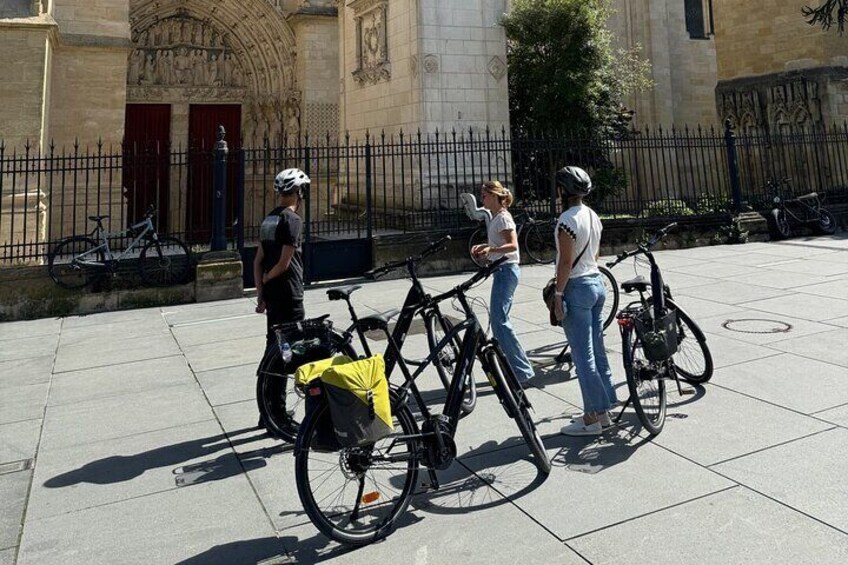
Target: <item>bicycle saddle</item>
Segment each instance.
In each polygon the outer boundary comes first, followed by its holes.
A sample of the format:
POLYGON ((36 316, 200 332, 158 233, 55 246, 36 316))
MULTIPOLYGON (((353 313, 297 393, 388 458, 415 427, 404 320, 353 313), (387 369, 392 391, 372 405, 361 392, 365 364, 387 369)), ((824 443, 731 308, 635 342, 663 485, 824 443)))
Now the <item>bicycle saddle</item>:
POLYGON ((808 194, 800 196, 797 197, 797 200, 804 200, 817 199, 819 195, 815 192, 813 192, 808 194))
POLYGON ((335 287, 327 290, 328 299, 331 301, 341 300, 343 299, 347 300, 353 292, 361 288, 361 285, 347 285, 349 286, 335 287))
POLYGON ((388 331, 388 327, 389 321, 400 313, 400 309, 394 309, 381 313, 363 317, 358 320, 360 326, 363 331, 381 330, 388 331))
POLYGON ((647 291, 651 283, 641 275, 640 275, 635 278, 621 283, 622 290, 626 293, 630 293, 636 290, 643 292, 647 291))
POLYGON ((110 215, 95 215, 91 216, 87 216, 90 221, 98 222, 104 219, 106 219, 110 218, 110 215))

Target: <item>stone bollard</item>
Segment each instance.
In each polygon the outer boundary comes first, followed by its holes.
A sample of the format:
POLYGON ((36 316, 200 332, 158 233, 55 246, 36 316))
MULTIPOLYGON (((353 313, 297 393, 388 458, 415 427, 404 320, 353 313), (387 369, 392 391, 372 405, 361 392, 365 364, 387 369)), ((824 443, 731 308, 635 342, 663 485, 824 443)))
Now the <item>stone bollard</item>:
POLYGON ((243 297, 243 265, 239 253, 234 251, 217 251, 205 253, 198 263, 196 270, 196 302, 202 302, 239 298, 243 297))
POLYGON ((748 232, 748 241, 753 242, 760 242, 770 240, 768 222, 764 216, 757 212, 753 211, 741 212, 737 217, 739 222, 739 226, 740 230, 748 232))

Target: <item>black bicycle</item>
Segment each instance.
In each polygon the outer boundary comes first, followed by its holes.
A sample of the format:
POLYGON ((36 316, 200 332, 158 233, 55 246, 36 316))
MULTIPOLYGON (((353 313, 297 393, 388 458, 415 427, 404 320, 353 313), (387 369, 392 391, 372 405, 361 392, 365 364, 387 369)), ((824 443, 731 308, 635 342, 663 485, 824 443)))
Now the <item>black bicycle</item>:
POLYGON ((412 374, 399 352, 399 346, 389 331, 386 316, 377 315, 358 319, 364 329, 384 332, 405 379, 401 386, 390 386, 394 432, 379 441, 364 447, 342 448, 327 441, 326 430, 332 428, 332 420, 320 379, 311 382, 304 394, 319 403, 309 413, 300 428, 295 449, 295 467, 297 490, 306 513, 319 530, 334 541, 350 545, 364 545, 383 538, 392 532, 398 519, 407 507, 415 489, 420 465, 428 469, 431 487, 438 488, 437 470, 447 469, 457 456, 455 437, 466 387, 475 360, 479 359, 498 399, 510 418, 515 420, 540 472, 549 474, 551 466, 540 436, 530 415, 531 404, 496 341, 485 336, 466 296, 470 288, 490 275, 503 262, 503 258, 475 273, 471 279, 447 292, 432 298, 435 303, 456 298, 466 317, 448 332, 418 368, 412 374), (423 421, 420 429, 408 405, 410 396, 418 396, 415 380, 429 364, 436 362, 444 348, 449 348, 462 333, 460 353, 450 384, 442 414, 432 414, 424 403, 419 405, 423 421))
POLYGON ((673 223, 658 231, 650 240, 633 251, 623 252, 607 265, 611 268, 630 257, 645 256, 650 264, 650 281, 640 276, 620 284, 625 293, 639 292, 639 301, 628 304, 617 315, 622 341, 622 355, 629 392, 628 404, 632 403, 643 426, 653 435, 659 434, 663 427, 666 411, 666 380, 673 379, 682 393, 679 379, 696 384, 706 383, 713 374, 713 360, 703 332, 687 313, 674 302, 670 287, 663 282, 661 271, 650 249, 665 237, 677 224, 673 223))
MULTIPOLYGON (((305 363, 337 355, 358 356, 352 340, 358 336, 364 355, 369 358, 372 353, 366 337, 366 325, 358 316, 351 302, 351 294, 360 289, 361 285, 349 285, 326 290, 330 301, 345 300, 351 319, 351 324, 344 332, 336 330, 326 316, 296 324, 274 327, 276 341, 267 348, 257 369, 256 397, 260 415, 260 422, 272 435, 293 443, 305 411, 304 399, 293 386, 294 372, 305 363)), ((370 271, 366 276, 375 279, 400 269, 406 269, 412 284, 401 310, 390 310, 382 315, 388 320, 398 317, 392 334, 398 349, 389 348, 385 353, 386 375, 391 376, 415 317, 420 317, 423 321, 430 351, 434 351, 445 335, 451 334, 454 328, 450 319, 442 313, 438 301, 434 301, 425 290, 417 274, 418 265, 427 258, 443 250, 451 238, 447 236, 432 244, 418 255, 370 271)), ((462 343, 456 334, 447 347, 443 348, 433 364, 444 388, 448 391, 462 343)), ((477 400, 476 382, 472 375, 466 386, 461 407, 462 415, 471 414, 477 400)), ((425 360, 402 358, 407 365, 421 366, 425 360)), ((417 400, 423 403, 423 398, 419 396, 417 400)))
POLYGON ((793 227, 808 226, 818 235, 831 235, 835 233, 837 226, 835 218, 832 213, 822 206, 823 199, 815 192, 793 198, 784 199, 781 194, 781 186, 786 186, 788 192, 792 194, 792 188, 787 177, 778 182, 772 179, 767 182, 767 188, 774 193, 773 202, 773 207, 768 217, 772 235, 774 239, 785 239, 793 236, 793 227))

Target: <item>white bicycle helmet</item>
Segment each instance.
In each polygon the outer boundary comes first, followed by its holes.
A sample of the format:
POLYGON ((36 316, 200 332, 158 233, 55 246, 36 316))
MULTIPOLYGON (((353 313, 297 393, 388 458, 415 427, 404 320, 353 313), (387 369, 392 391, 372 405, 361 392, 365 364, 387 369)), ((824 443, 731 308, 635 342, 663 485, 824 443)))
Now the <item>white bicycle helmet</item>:
POLYGON ((290 168, 282 171, 277 175, 274 181, 274 190, 277 194, 286 195, 290 195, 296 193, 301 196, 303 188, 308 189, 311 181, 309 177, 301 170, 297 168, 290 168))

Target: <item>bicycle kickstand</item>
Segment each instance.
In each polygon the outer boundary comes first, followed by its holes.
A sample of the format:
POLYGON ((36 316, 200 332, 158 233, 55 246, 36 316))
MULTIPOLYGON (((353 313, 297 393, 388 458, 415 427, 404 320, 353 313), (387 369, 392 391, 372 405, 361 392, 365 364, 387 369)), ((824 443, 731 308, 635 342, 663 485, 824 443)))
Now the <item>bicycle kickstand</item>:
POLYGON ((557 363, 569 363, 569 364, 573 362, 571 353, 568 352, 570 344, 566 343, 561 352, 554 358, 557 363))
POLYGON ((614 420, 614 425, 618 425, 624 413, 630 405, 631 403, 631 398, 629 395, 628 398, 624 405, 622 407, 619 413, 614 420))

